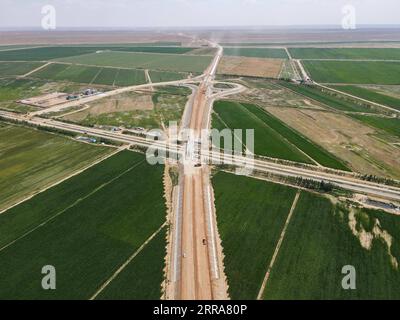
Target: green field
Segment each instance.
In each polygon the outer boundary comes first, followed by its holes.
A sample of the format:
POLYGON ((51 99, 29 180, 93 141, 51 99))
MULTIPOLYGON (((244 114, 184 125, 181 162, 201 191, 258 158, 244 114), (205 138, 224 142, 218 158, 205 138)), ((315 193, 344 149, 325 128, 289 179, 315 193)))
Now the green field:
MULTIPOLYGON (((0 216, 0 273, 7 276, 0 287, 0 299, 88 299, 112 276, 165 221, 166 208, 164 203, 162 178, 163 166, 149 166, 143 156, 126 150, 55 187, 8 211, 0 216), (43 276, 40 271, 44 265, 53 265, 57 271, 57 290, 44 291, 40 284, 43 276)), ((162 269, 158 260, 158 267, 151 266, 156 273, 150 274, 144 267, 139 255, 139 264, 135 266, 135 259, 129 264, 126 270, 132 278, 128 277, 127 282, 142 281, 142 285, 138 284, 125 293, 125 297, 150 296, 161 295, 161 284, 154 280, 162 278, 162 269), (146 287, 146 283, 157 287, 146 287)), ((163 250, 166 244, 156 240, 157 250, 163 250)), ((156 254, 145 250, 143 254, 156 254)), ((127 277, 123 272, 120 276, 127 277)))
POLYGON ((117 86, 129 86, 134 85, 145 84, 146 82, 145 74, 142 70, 138 70, 132 69, 133 70, 125 69, 119 69, 119 71, 114 83, 117 86))
POLYGON ((7 51, 0 51, 0 61, 47 61, 52 59, 66 57, 77 56, 90 53, 95 52, 99 50, 105 50, 108 48, 101 46, 87 47, 67 46, 63 47, 47 47, 35 48, 23 49, 7 51))
POLYGON ((149 74, 151 79, 153 83, 161 82, 174 81, 184 79, 188 77, 188 74, 186 73, 167 72, 165 71, 149 71, 149 74))
POLYGON ((84 46, 57 46, 34 48, 21 49, 15 50, 1 51, 2 47, 0 49, 0 61, 48 61, 53 59, 77 56, 93 53, 100 51, 119 51, 151 53, 161 53, 182 54, 193 50, 192 48, 176 47, 161 47, 162 43, 161 44, 157 44, 145 46, 144 44, 139 45, 122 44, 118 45, 84 46))
POLYGON ((379 93, 369 89, 361 87, 355 86, 348 86, 342 85, 344 86, 332 86, 334 89, 348 93, 367 100, 394 108, 400 110, 400 99, 379 93))
POLYGON ((399 76, 400 70, 400 62, 365 62, 343 61, 315 61, 310 60, 302 62, 312 79, 318 82, 325 83, 339 83, 362 84, 400 84, 400 80, 399 76))
POLYGON ((221 238, 225 257, 224 264, 229 287, 229 294, 232 299, 256 299, 266 272, 292 204, 296 191, 292 188, 250 178, 222 172, 218 172, 212 179, 215 196, 215 202, 217 213, 218 230, 221 238))
POLYGON ((154 54, 123 52, 103 52, 99 53, 87 54, 81 56, 59 59, 57 60, 63 62, 84 64, 88 65, 103 66, 122 68, 134 68, 149 69, 182 72, 203 72, 208 66, 211 63, 212 57, 208 56, 197 56, 173 54, 154 54))
POLYGON ((36 130, 8 124, 0 128, 0 210, 4 209, 10 205, 32 194, 82 168, 104 155, 112 151, 110 148, 94 146, 74 141, 70 139, 36 130))
POLYGON ((109 68, 104 68, 100 70, 92 80, 91 82, 93 83, 100 84, 109 85, 113 85, 116 77, 117 77, 119 69, 109 68))
POLYGON ((112 49, 114 51, 138 52, 147 53, 151 53, 172 54, 184 54, 189 52, 193 50, 195 48, 181 47, 165 47, 141 46, 143 47, 138 46, 136 47, 131 47, 112 49))
POLYGON ((224 55, 229 56, 242 56, 246 57, 267 58, 272 58, 287 59, 288 57, 285 50, 284 49, 262 48, 245 48, 238 47, 234 48, 224 48, 224 55))
MULTIPOLYGON (((360 241, 352 232, 349 225, 350 216, 349 210, 342 205, 333 205, 328 199, 308 193, 303 192, 301 195, 268 281, 264 295, 265 299, 400 299, 400 273, 391 263, 387 245, 383 239, 374 237, 370 251, 361 246, 360 241), (342 268, 347 265, 355 266, 356 272, 356 290, 343 290, 341 284, 343 277, 342 268)), ((355 213, 355 228, 359 231, 364 230, 370 233, 375 223, 379 220, 381 230, 387 232, 392 238, 391 253, 395 259, 400 260, 399 236, 400 232, 400 220, 397 216, 382 212, 363 209, 354 209, 355 213)))
POLYGON ((34 95, 38 94, 39 90, 38 88, 46 83, 40 80, 22 79, 0 79, 0 105, 5 105, 6 103, 10 103, 16 100, 27 98, 34 95))
POLYGON ((338 159, 320 147, 316 145, 292 129, 287 126, 279 120, 255 105, 229 101, 217 101, 214 105, 214 109, 217 115, 213 117, 213 128, 221 130, 227 127, 233 129, 255 129, 255 153, 260 155, 300 162, 309 163, 314 163, 299 151, 296 147, 303 151, 316 161, 325 166, 343 170, 349 169, 338 159))
POLYGON ((349 99, 334 93, 329 93, 324 92, 316 87, 310 86, 301 85, 297 85, 287 82, 280 82, 280 86, 281 85, 295 92, 322 103, 331 108, 336 109, 342 111, 359 112, 366 113, 372 113, 375 111, 365 105, 359 104, 349 99))
POLYGON ((380 60, 400 60, 400 48, 288 48, 289 51, 293 58, 298 59, 357 59, 361 60, 365 59, 380 60))
POLYGON ((31 62, 0 62, 0 77, 10 76, 14 76, 23 75, 43 65, 43 63, 31 62))
POLYGON ((349 170, 349 168, 333 155, 326 151, 309 140, 293 129, 289 127, 277 118, 272 115, 259 107, 253 104, 243 104, 242 105, 266 124, 298 148, 307 154, 316 161, 323 166, 341 170, 349 170))
POLYGON ((159 300, 161 296, 160 289, 160 285, 163 280, 163 275, 164 261, 166 254, 166 227, 164 227, 162 231, 154 238, 148 244, 138 256, 134 258, 134 263, 130 263, 124 270, 97 298, 99 300, 159 300))
POLYGON ((80 83, 88 83, 104 85, 109 85, 126 86, 146 83, 144 72, 142 70, 110 68, 105 68, 89 66, 73 65, 53 63, 31 75, 31 77, 59 81, 70 81, 80 83))
POLYGON ((387 118, 371 116, 359 115, 352 115, 352 117, 357 119, 363 122, 364 123, 376 128, 380 129, 390 134, 399 138, 400 138, 400 119, 398 118, 387 118))

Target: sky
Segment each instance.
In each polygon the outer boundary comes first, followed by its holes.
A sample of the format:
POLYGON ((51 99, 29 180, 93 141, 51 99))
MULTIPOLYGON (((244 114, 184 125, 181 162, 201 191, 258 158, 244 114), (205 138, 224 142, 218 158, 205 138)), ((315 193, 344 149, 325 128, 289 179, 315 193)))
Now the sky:
POLYGON ((352 5, 355 9, 356 24, 400 24, 400 0, 394 0, 0 0, 0 28, 41 27, 43 17, 42 10, 43 6, 48 5, 54 6, 56 14, 56 26, 61 28, 72 27, 122 27, 126 28, 143 27, 184 27, 227 26, 268 26, 313 25, 341 25, 344 14, 342 10, 345 5, 352 5))

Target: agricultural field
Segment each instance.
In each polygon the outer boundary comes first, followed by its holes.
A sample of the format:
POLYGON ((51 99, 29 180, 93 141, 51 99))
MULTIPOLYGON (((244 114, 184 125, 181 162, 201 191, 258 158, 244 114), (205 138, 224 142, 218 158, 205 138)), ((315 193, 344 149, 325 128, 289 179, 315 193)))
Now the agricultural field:
POLYGON ((297 85, 287 82, 279 82, 279 84, 297 93, 319 102, 331 108, 341 111, 357 112, 366 113, 374 113, 374 110, 367 105, 357 102, 349 98, 344 97, 334 93, 324 91, 315 87, 307 85, 297 85))
POLYGON ((194 48, 182 47, 165 47, 145 46, 141 47, 139 46, 135 47, 117 48, 112 48, 112 51, 119 51, 134 52, 151 53, 172 54, 183 54, 191 52, 194 48))
POLYGON ((166 246, 164 228, 166 209, 164 202, 162 178, 164 170, 162 166, 150 166, 145 160, 144 156, 128 151, 124 151, 53 188, 10 210, 0 216, 0 273, 8 275, 0 288, 0 297, 10 299, 89 299, 97 293, 103 293, 114 298, 122 297, 129 299, 161 296, 161 284, 164 260, 158 260, 166 246), (40 284, 43 276, 40 271, 44 265, 55 265, 57 272, 57 290, 44 291, 40 284), (114 281, 136 284, 115 292, 112 287, 104 291, 98 290, 124 263, 128 263, 114 281), (151 236, 155 236, 141 251, 137 251, 151 236), (150 265, 145 267, 143 259, 150 265))
MULTIPOLYGON (((75 93, 80 92, 88 86, 86 85, 77 83, 53 82, 47 81, 43 79, 21 78, 19 79, 11 78, 0 79, 0 109, 3 110, 24 113, 35 111, 37 111, 39 108, 15 102, 20 100, 55 92, 75 93)), ((90 86, 104 91, 104 87, 99 87, 93 84, 90 86)))
POLYGON ((398 270, 398 261, 400 257, 399 244, 400 221, 397 216, 383 212, 364 209, 359 209, 339 203, 333 204, 329 199, 303 191, 298 202, 267 284, 264 294, 264 299, 340 299, 399 299, 400 274, 398 270), (357 290, 343 290, 341 283, 344 276, 341 271, 345 265, 355 266, 356 272, 356 284, 357 290))
POLYGON ((91 108, 62 117, 65 120, 72 121, 83 125, 96 126, 106 126, 123 127, 129 129, 137 127, 141 127, 147 129, 157 129, 162 128, 162 124, 168 127, 169 121, 175 121, 180 122, 187 99, 187 95, 190 93, 185 90, 171 90, 159 87, 159 91, 152 93, 126 93, 112 97, 99 100, 89 104, 91 108))
POLYGON ((30 75, 34 78, 45 79, 56 81, 70 81, 80 83, 88 83, 92 84, 124 86, 143 84, 146 83, 145 75, 143 70, 110 68, 105 68, 89 66, 62 64, 52 63, 46 67, 30 75))
POLYGON ((372 61, 366 62, 344 61, 324 61, 309 60, 301 62, 314 81, 324 83, 336 83, 359 84, 384 84, 389 85, 396 84, 400 84, 400 80, 398 76, 400 69, 400 62, 380 62, 372 61))
POLYGON ((112 151, 112 149, 107 147, 94 146, 78 142, 68 138, 32 129, 9 124, 2 123, 0 130, 0 189, 2 190, 0 200, 0 211, 11 205, 32 194, 83 168, 98 159, 112 151))
POLYGON ((384 131, 391 135, 396 136, 394 137, 400 138, 400 119, 398 118, 391 118, 375 116, 357 115, 352 115, 352 117, 357 119, 361 121, 366 124, 384 131))
POLYGON ((0 61, 46 61, 58 58, 76 56, 95 52, 99 50, 106 50, 107 47, 100 46, 96 47, 88 47, 66 46, 60 47, 56 46, 54 47, 44 47, 36 48, 22 49, 7 51, 0 51, 0 61))
POLYGON ((230 299, 256 299, 272 256, 294 199, 296 190, 292 188, 242 176, 238 176, 222 172, 217 172, 212 179, 215 196, 217 215, 218 228, 224 250, 224 261, 225 271, 228 281, 230 299))
POLYGON ((294 59, 339 59, 370 60, 400 60, 400 48, 289 48, 288 50, 294 59))
POLYGON ((304 136, 340 159, 353 171, 365 174, 370 174, 378 176, 396 178, 400 177, 400 149, 387 141, 382 139, 382 131, 366 125, 344 114, 318 110, 306 109, 287 108, 265 107, 267 111, 304 136))
POLYGON ((214 110, 215 114, 214 119, 219 119, 219 124, 223 124, 226 128, 235 129, 254 129, 254 149, 255 154, 265 156, 300 162, 307 163, 313 163, 307 156, 302 153, 293 145, 287 141, 277 132, 251 112, 242 104, 238 102, 228 101, 216 101, 214 104, 214 110))
POLYGON ((240 82, 249 89, 237 95, 231 96, 231 99, 235 100, 251 102, 265 107, 269 106, 287 108, 299 108, 324 110, 324 106, 317 101, 297 93, 283 86, 279 85, 279 82, 271 81, 272 80, 243 78, 240 82))
POLYGON ((281 121, 277 118, 272 115, 261 108, 253 104, 246 104, 242 103, 243 106, 257 117, 287 140, 305 153, 313 159, 319 164, 328 167, 341 170, 349 170, 349 168, 341 161, 334 156, 304 137, 281 121))
POLYGON ((253 104, 233 102, 217 102, 214 107, 217 116, 214 116, 214 126, 219 129, 223 129, 223 127, 236 128, 255 128, 255 152, 256 154, 296 161, 294 157, 302 160, 299 162, 318 163, 324 166, 342 170, 350 170, 345 164, 334 156, 306 138, 263 109, 253 104), (236 116, 241 116, 242 122, 236 116))
POLYGON ((173 81, 180 80, 184 79, 188 77, 188 74, 186 73, 169 72, 163 71, 149 71, 149 74, 151 79, 153 83, 162 82, 173 81))
POLYGON ((114 67, 119 68, 132 68, 149 69, 180 72, 198 72, 202 73, 212 61, 212 56, 197 56, 173 54, 152 54, 128 52, 100 52, 67 58, 57 59, 57 61, 71 63, 75 63, 88 65, 114 67))
POLYGON ((190 52, 194 48, 190 48, 167 46, 163 46, 163 44, 154 44, 152 45, 146 45, 142 44, 132 45, 128 44, 124 45, 100 45, 96 46, 92 45, 68 46, 46 46, 33 48, 29 48, 29 46, 15 46, 15 50, 9 50, 5 51, 4 49, 11 49, 14 47, 0 47, 0 61, 47 61, 59 58, 78 56, 93 53, 100 51, 119 51, 134 52, 153 53, 182 54, 190 52))
POLYGON ((165 266, 164 261, 166 253, 166 247, 167 229, 165 226, 147 245, 139 254, 135 259, 134 263, 129 264, 123 271, 96 299, 101 300, 159 300, 161 296, 160 289, 160 285, 164 279, 163 275, 165 266))
POLYGON ((23 75, 43 65, 43 63, 31 62, 0 62, 0 77, 5 77, 23 75))
POLYGON ((286 52, 284 49, 264 48, 249 48, 235 47, 233 48, 229 47, 229 48, 225 47, 224 50, 224 55, 229 56, 240 56, 247 57, 262 58, 266 58, 287 59, 288 57, 286 52))
POLYGON ((265 78, 278 78, 282 68, 284 60, 280 59, 274 59, 252 58, 246 57, 224 56, 221 61, 218 67, 217 71, 218 75, 239 76, 243 76, 265 78))
POLYGON ((377 103, 391 107, 400 110, 400 98, 397 98, 390 96, 382 94, 383 93, 376 92, 370 89, 358 86, 350 86, 342 85, 340 86, 332 86, 334 89, 345 92, 358 97, 377 103))

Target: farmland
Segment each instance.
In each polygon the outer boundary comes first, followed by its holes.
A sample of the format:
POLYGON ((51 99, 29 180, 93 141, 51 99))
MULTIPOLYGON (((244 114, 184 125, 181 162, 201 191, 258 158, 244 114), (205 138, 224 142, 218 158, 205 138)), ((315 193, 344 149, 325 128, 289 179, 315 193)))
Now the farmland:
POLYGON ((400 81, 398 75, 400 71, 400 62, 377 62, 373 61, 367 62, 341 61, 317 61, 308 60, 303 62, 303 64, 313 80, 323 83, 337 83, 360 84, 400 84, 400 81))
POLYGON ((166 247, 166 227, 164 227, 139 254, 134 260, 134 263, 129 264, 125 269, 96 299, 101 300, 158 300, 161 296, 161 290, 160 285, 163 280, 163 272, 166 247))
POLYGON ((379 176, 399 177, 400 173, 400 149, 397 147, 379 138, 379 131, 360 122, 351 118, 347 115, 335 112, 328 112, 319 110, 307 109, 286 108, 266 107, 267 111, 301 134, 333 154, 346 163, 353 171, 365 174, 371 174, 379 176))
POLYGON ((290 48, 289 50, 293 58, 298 59, 349 59, 360 60, 367 59, 374 60, 400 60, 400 48, 290 48))
POLYGON ((36 130, 6 124, 0 128, 0 169, 0 189, 2 190, 0 201, 0 210, 45 187, 71 174, 110 152, 110 148, 92 146, 74 141, 63 137, 50 134, 36 130))
POLYGON ((254 58, 268 58, 287 59, 288 57, 285 50, 284 49, 262 48, 245 48, 237 47, 235 48, 224 48, 224 55, 231 56, 256 57, 254 58))
POLYGON ((186 73, 169 72, 163 71, 150 71, 149 74, 151 79, 153 83, 161 82, 174 81, 183 79, 187 78, 188 74, 186 73))
POLYGON ((215 202, 217 213, 218 228, 222 241, 225 257, 224 262, 229 288, 229 294, 232 299, 256 299, 260 287, 287 217, 295 195, 295 189, 275 184, 222 172, 218 172, 212 180, 215 196, 215 202))
POLYGON ((299 134, 299 133, 289 127, 277 118, 273 116, 269 113, 253 104, 242 104, 247 110, 251 112, 287 140, 315 160, 320 164, 324 166, 342 170, 349 170, 342 162, 332 155, 327 152, 323 149, 299 134))
POLYGON ((399 244, 397 236, 400 231, 400 220, 396 216, 381 212, 364 209, 350 208, 340 204, 334 205, 327 199, 322 197, 303 192, 297 205, 275 264, 264 294, 264 299, 399 299, 400 274, 394 265, 390 255, 396 260, 400 258, 398 249, 399 244), (341 284, 343 278, 342 269, 347 264, 355 267, 357 274, 356 282, 358 290, 343 290, 341 284), (371 232, 376 223, 380 223, 378 229, 389 234, 384 239, 371 232), (369 247, 369 241, 359 239, 361 230, 368 232, 373 236, 369 247), (392 247, 388 246, 387 239, 393 236, 392 247))
POLYGON ((282 68, 284 60, 280 59, 267 59, 257 58, 241 57, 230 56, 226 57, 223 57, 218 68, 218 74, 223 75, 244 76, 266 78, 277 78, 282 68))
POLYGON ((344 85, 340 86, 332 86, 334 89, 345 92, 370 101, 381 104, 400 110, 400 99, 379 93, 369 89, 357 86, 349 86, 344 85))
POLYGON ((0 61, 47 61, 53 59, 64 57, 78 56, 84 54, 95 52, 101 50, 108 48, 103 46, 95 47, 65 47, 47 47, 35 48, 23 49, 7 51, 0 51, 0 61))
POLYGON ((351 116, 361 121, 366 124, 384 131, 396 137, 400 138, 400 119, 398 118, 387 118, 371 116, 359 115, 353 115, 351 116))
POLYGON ((31 77, 35 78, 52 80, 57 81, 70 81, 80 83, 91 83, 95 84, 124 86, 140 84, 146 83, 144 72, 142 70, 110 68, 105 68, 89 66, 73 65, 53 63, 42 69, 32 74, 31 77))
MULTIPOLYGON (((165 210, 162 181, 163 168, 148 165, 142 155, 125 151, 101 163, 55 187, 8 211, 0 216, 1 228, 0 272, 9 276, 2 283, 0 290, 0 297, 20 299, 89 299, 100 287, 123 263, 127 261, 152 234, 162 226, 165 220, 165 210), (41 269, 46 264, 54 265, 57 270, 57 290, 45 291, 40 287, 41 269)), ((129 296, 144 296, 143 287, 148 291, 150 296, 161 295, 161 283, 156 284, 156 279, 162 279, 162 261, 158 261, 158 267, 152 266, 157 273, 149 274, 147 269, 143 267, 143 261, 139 259, 138 266, 133 259, 128 267, 128 282, 134 283, 137 279, 157 287, 145 288, 145 284, 130 287, 129 296)), ((162 250, 162 239, 155 239, 156 250, 162 250)), ((147 255, 156 253, 143 251, 147 255)))
POLYGON ((192 51, 192 48, 177 47, 167 46, 168 47, 160 46, 142 46, 138 45, 119 45, 85 46, 55 46, 35 48, 30 48, 14 50, 2 51, 0 49, 0 61, 48 61, 53 59, 77 56, 93 53, 100 51, 111 51, 109 50, 118 51, 132 52, 155 53, 182 54, 192 51))
POLYGON ((133 46, 135 47, 116 48, 118 49, 112 48, 113 51, 140 52, 145 53, 152 53, 171 54, 183 54, 188 53, 193 50, 193 48, 177 47, 166 47, 146 46, 141 47, 139 46, 133 46))
POLYGON ((254 152, 259 155, 306 163, 312 163, 310 159, 309 159, 288 142, 277 132, 267 125, 266 123, 250 112, 240 103, 228 101, 217 101, 214 105, 214 110, 218 115, 227 128, 234 129, 254 129, 254 152))
POLYGON ((280 82, 280 86, 281 85, 297 93, 320 102, 329 107, 335 109, 342 111, 361 112, 366 113, 373 112, 373 110, 364 105, 357 103, 353 100, 345 98, 339 95, 330 93, 324 92, 316 87, 308 86, 294 85, 288 82, 280 82))
POLYGON ((229 102, 217 102, 214 107, 215 111, 219 115, 219 119, 214 117, 213 124, 215 128, 222 129, 226 124, 231 129, 240 128, 255 128, 255 153, 262 155, 296 161, 305 162, 309 163, 311 160, 307 158, 295 148, 298 148, 320 164, 324 166, 348 171, 348 167, 335 157, 300 134, 286 125, 275 117, 253 104, 229 102))
POLYGON ((59 59, 57 61, 72 63, 76 63, 89 65, 115 67, 120 68, 131 68, 150 69, 180 72, 198 72, 202 73, 207 67, 213 58, 209 56, 197 56, 173 54, 168 54, 121 52, 101 52, 99 53, 87 54, 75 57, 59 59))
POLYGON ((91 126, 95 125, 99 126, 103 125, 129 128, 140 127, 147 129, 157 129, 162 127, 163 124, 168 127, 170 121, 180 121, 187 99, 187 94, 186 90, 176 91, 176 92, 163 88, 158 88, 161 89, 151 94, 146 94, 128 93, 100 100, 94 103, 90 103, 90 108, 67 116, 63 119, 91 126))
POLYGON ((41 66, 44 63, 28 62, 0 62, 0 77, 11 76, 23 75, 41 66))

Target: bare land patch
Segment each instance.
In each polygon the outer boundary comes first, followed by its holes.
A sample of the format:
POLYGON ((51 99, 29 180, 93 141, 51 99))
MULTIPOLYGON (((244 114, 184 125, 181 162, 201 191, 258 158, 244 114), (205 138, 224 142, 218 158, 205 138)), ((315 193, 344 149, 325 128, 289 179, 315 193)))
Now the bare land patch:
POLYGON ((230 75, 245 76, 255 77, 272 78, 277 78, 282 68, 284 60, 280 59, 267 59, 259 58, 237 57, 223 57, 219 66, 218 70, 218 74, 230 75))
POLYGON ((268 107, 268 111, 324 148, 347 162, 355 171, 366 174, 396 178, 400 178, 400 149, 378 138, 379 132, 372 128, 366 126, 344 115, 333 113, 320 111, 293 109, 282 109, 268 107))
POLYGON ((65 120, 76 121, 81 121, 90 116, 96 116, 116 112, 126 112, 136 110, 152 110, 154 107, 151 94, 143 94, 133 93, 129 92, 131 93, 126 93, 116 96, 99 100, 91 104, 90 108, 83 110, 83 111, 72 114, 65 117, 65 120))
POLYGON ((242 81, 249 89, 237 95, 231 96, 232 100, 249 101, 264 106, 271 107, 300 108, 324 110, 323 106, 314 100, 308 98, 297 94, 292 91, 277 85, 273 81, 255 80, 246 79, 242 81))

